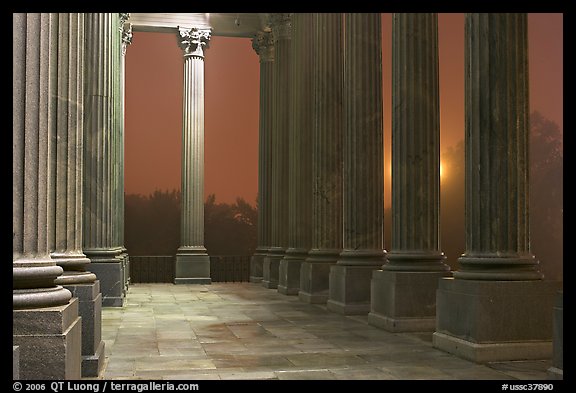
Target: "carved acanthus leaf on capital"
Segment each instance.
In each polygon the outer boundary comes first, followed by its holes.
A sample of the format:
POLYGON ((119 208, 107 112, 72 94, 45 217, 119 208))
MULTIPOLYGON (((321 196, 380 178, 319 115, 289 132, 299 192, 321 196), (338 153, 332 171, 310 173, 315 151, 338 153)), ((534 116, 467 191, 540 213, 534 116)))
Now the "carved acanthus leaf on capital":
POLYGON ((122 55, 125 55, 126 53, 127 46, 131 44, 132 42, 133 35, 132 30, 132 24, 130 23, 126 23, 123 25, 122 36, 122 55))
POLYGON ((280 39, 291 39, 292 25, 291 21, 292 13, 272 13, 269 20, 272 30, 274 42, 280 39))
POLYGON ((273 38, 271 32, 266 32, 260 31, 255 34, 252 40, 252 46, 255 51, 260 57, 260 61, 265 62, 274 60, 274 43, 273 38))
POLYGON ((119 13, 120 19, 119 30, 122 32, 124 29, 124 25, 128 20, 130 17, 130 13, 119 13))
POLYGON ((191 56, 204 57, 204 46, 207 46, 209 41, 211 37, 211 33, 210 29, 189 28, 179 27, 180 45, 184 52, 185 57, 191 56))

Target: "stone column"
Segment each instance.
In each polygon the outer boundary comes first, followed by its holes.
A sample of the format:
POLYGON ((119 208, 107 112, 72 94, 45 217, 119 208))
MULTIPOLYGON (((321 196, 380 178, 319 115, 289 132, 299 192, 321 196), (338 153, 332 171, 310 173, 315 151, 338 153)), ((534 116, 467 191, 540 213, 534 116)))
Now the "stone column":
POLYGON ((87 269, 96 274, 100 282, 103 306, 122 307, 125 298, 124 285, 124 268, 121 248, 118 244, 116 183, 117 179, 117 156, 116 152, 118 129, 116 104, 118 100, 116 87, 119 86, 119 61, 120 52, 119 13, 86 13, 85 18, 85 51, 84 135, 83 234, 83 251, 92 262, 87 269))
POLYGON ((263 264, 263 277, 262 284, 267 288, 277 288, 279 276, 279 265, 285 254, 288 243, 288 177, 289 159, 288 154, 290 115, 291 111, 290 104, 290 93, 291 83, 290 79, 291 53, 291 13, 276 13, 271 15, 271 24, 275 50, 273 85, 273 105, 272 146, 271 179, 272 183, 271 196, 271 246, 263 264))
POLYGON ((120 63, 120 81, 119 94, 120 98, 119 107, 120 105, 118 147, 118 187, 117 191, 118 201, 118 212, 117 216, 118 222, 118 243, 121 248, 121 257, 123 257, 124 267, 124 287, 126 292, 130 281, 130 262, 128 252, 124 245, 124 221, 125 217, 124 198, 124 174, 125 128, 125 59, 127 48, 132 42, 132 24, 128 22, 130 15, 129 13, 120 13, 121 54, 120 63))
POLYGON ((371 287, 371 311, 368 319, 370 324, 395 332, 408 331, 435 331, 435 308, 438 279, 446 275, 449 267, 443 263, 445 257, 440 248, 439 226, 440 200, 440 131, 437 14, 398 13, 393 15, 393 59, 392 63, 393 83, 392 106, 392 249, 387 255, 387 263, 379 270, 373 272, 371 287))
POLYGON ((181 244, 176 253, 175 284, 210 284, 210 260, 204 245, 204 134, 204 48, 208 43, 211 35, 210 30, 204 29, 179 27, 180 42, 184 56, 184 80, 182 154, 181 217, 181 244))
POLYGON ((315 13, 314 18, 313 48, 316 54, 312 84, 313 88, 313 111, 314 125, 312 131, 312 247, 306 260, 301 266, 300 286, 299 297, 301 301, 312 303, 326 303, 328 296, 330 266, 336 263, 342 248, 342 182, 343 111, 342 107, 343 93, 343 58, 342 13, 315 13))
POLYGON ((437 295, 437 327, 433 337, 434 346, 462 357, 478 362, 549 358, 552 354, 552 310, 559 285, 555 282, 543 281, 534 256, 530 253, 529 222, 529 120, 527 14, 467 14, 465 21, 465 54, 466 80, 465 84, 466 122, 465 144, 466 164, 466 251, 460 259, 460 269, 454 273, 454 279, 441 279, 437 295))
POLYGON ((288 200, 288 247, 286 255, 279 264, 279 277, 278 292, 287 295, 298 295, 300 287, 300 275, 301 265, 306 259, 312 243, 312 204, 311 200, 312 192, 312 172, 311 168, 313 115, 313 68, 314 50, 312 43, 314 14, 308 13, 295 13, 292 18, 293 36, 292 40, 291 91, 291 117, 289 139, 288 200))
POLYGON ((344 198, 343 231, 344 248, 336 265, 332 266, 330 272, 328 309, 343 314, 368 314, 370 307, 370 281, 373 270, 379 268, 385 262, 385 253, 383 247, 383 143, 382 95, 381 16, 376 13, 347 13, 345 17, 344 78, 344 108, 345 112, 344 147, 344 171, 343 180, 344 198))
POLYGON ((271 162, 272 158, 271 151, 271 140, 273 113, 272 98, 274 55, 274 46, 272 34, 268 32, 258 32, 252 42, 253 47, 260 59, 260 82, 259 137, 258 182, 258 211, 257 248, 251 260, 250 281, 259 284, 263 278, 263 265, 264 259, 268 253, 271 243, 271 162))
POLYGON ((19 378, 24 379, 81 379, 81 320, 78 314, 78 298, 73 298, 70 291, 53 282, 64 272, 50 256, 49 242, 53 235, 54 226, 51 195, 54 189, 51 171, 54 167, 54 151, 55 111, 58 106, 58 42, 60 35, 58 14, 41 13, 13 13, 13 325, 13 345, 19 346, 19 378))
POLYGON ((79 312, 82 323, 82 377, 96 377, 103 366, 104 354, 104 343, 101 339, 101 315, 102 297, 100 291, 100 284, 94 273, 87 272, 86 268, 90 262, 82 250, 82 195, 83 165, 84 61, 84 14, 70 13, 57 14, 58 35, 57 50, 55 59, 56 75, 51 111, 50 132, 51 155, 55 158, 50 161, 50 175, 49 212, 53 219, 54 225, 49 241, 52 259, 65 270, 63 275, 56 278, 55 283, 69 290, 79 301, 79 312))

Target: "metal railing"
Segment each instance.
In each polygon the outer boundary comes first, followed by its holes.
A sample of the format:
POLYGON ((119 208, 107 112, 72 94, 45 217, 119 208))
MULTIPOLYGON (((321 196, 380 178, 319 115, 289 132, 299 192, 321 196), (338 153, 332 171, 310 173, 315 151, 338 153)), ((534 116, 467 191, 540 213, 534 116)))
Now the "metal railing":
MULTIPOLYGON (((175 256, 136 256, 130 255, 130 274, 132 283, 173 283, 175 275, 175 256)), ((248 282, 250 273, 250 262, 251 256, 210 256, 210 266, 211 278, 213 282, 248 282)))

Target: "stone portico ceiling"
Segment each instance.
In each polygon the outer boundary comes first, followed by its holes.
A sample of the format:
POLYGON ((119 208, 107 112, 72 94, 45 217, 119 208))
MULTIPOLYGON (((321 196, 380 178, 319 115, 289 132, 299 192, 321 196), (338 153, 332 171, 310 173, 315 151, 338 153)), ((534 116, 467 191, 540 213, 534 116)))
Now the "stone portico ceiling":
POLYGON ((240 37, 245 37, 252 38, 257 31, 270 31, 268 20, 269 14, 265 13, 131 13, 129 22, 133 25, 133 31, 156 32, 165 32, 172 31, 181 27, 211 28, 213 36, 240 37))

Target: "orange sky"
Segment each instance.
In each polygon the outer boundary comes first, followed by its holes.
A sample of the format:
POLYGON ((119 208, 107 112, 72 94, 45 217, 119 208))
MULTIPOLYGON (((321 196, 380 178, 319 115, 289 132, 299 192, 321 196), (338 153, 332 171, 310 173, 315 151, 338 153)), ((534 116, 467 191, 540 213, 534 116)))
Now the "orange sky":
MULTIPOLYGON (((180 189, 180 146, 182 121, 183 57, 175 34, 135 32, 126 57, 125 190, 127 194, 134 193, 148 194, 157 189, 180 189)), ((213 37, 206 52, 205 67, 205 195, 216 193, 217 201, 231 203, 239 195, 254 205, 257 193, 258 126, 259 94, 259 62, 248 38, 213 37)), ((529 14, 530 94, 530 106, 555 122, 563 129, 563 14, 529 14)), ((464 133, 464 14, 439 14, 441 150, 463 139, 464 133)), ((390 162, 391 96, 391 14, 382 14, 384 121, 385 174, 389 172, 390 162)), ((385 183, 386 206, 390 200, 390 178, 385 183)))

